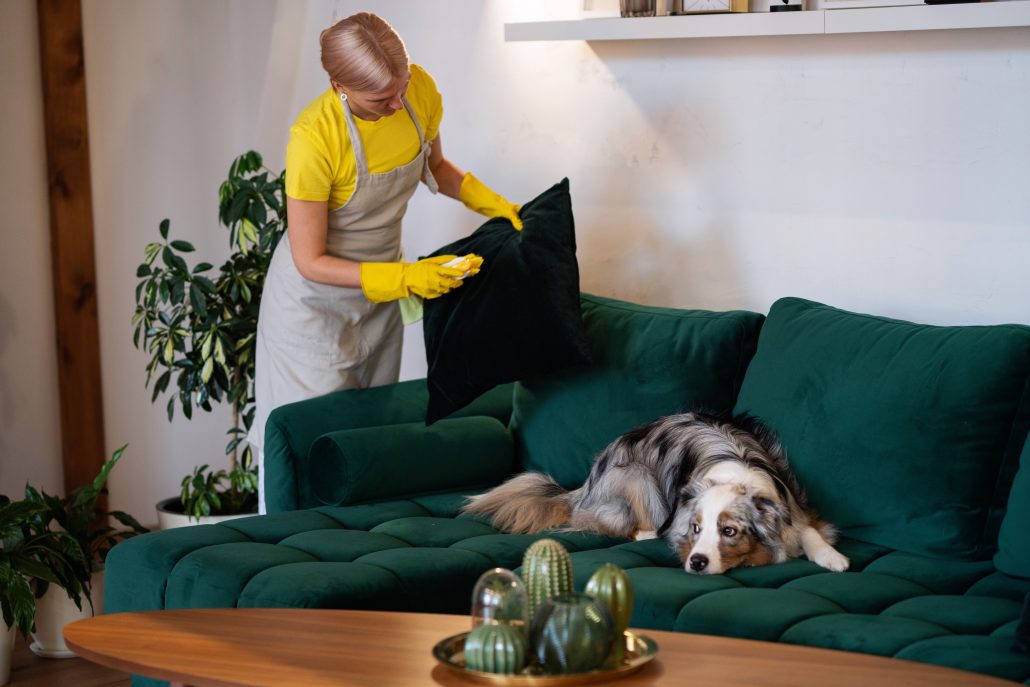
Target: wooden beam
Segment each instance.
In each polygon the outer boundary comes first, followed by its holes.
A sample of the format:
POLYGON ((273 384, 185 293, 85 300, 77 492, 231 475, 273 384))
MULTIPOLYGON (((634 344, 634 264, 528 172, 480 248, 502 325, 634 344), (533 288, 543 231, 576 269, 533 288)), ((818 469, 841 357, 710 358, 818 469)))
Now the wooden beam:
POLYGON ((80 0, 37 0, 48 176, 54 309, 55 313, 64 484, 67 492, 93 480, 105 460, 93 226, 81 7, 80 0))

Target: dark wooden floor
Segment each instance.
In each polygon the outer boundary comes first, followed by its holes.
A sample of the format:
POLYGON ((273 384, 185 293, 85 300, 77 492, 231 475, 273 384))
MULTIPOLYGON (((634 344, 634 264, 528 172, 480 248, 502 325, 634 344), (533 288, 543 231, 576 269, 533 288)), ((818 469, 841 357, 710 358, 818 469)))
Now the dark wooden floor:
POLYGON ((23 639, 18 637, 15 648, 10 679, 10 687, 130 687, 131 682, 128 674, 98 665, 80 658, 60 659, 41 658, 32 653, 23 639))

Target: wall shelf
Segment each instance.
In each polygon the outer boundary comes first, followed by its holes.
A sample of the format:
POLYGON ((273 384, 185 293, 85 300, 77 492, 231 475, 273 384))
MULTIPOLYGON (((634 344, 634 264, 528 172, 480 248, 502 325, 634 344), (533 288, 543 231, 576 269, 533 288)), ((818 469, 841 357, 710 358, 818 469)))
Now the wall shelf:
POLYGON ((858 8, 772 13, 711 14, 638 18, 610 17, 555 21, 505 23, 505 40, 510 42, 578 40, 589 41, 661 39, 877 32, 1030 26, 1030 0, 1000 0, 995 2, 858 8))

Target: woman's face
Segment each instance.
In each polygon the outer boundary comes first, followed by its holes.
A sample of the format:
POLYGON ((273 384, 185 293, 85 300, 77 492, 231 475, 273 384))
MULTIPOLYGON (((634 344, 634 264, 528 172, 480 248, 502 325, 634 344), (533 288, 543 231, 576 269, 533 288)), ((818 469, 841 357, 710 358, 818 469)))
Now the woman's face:
POLYGON ((349 107, 354 115, 366 121, 374 121, 391 115, 403 108, 402 100, 407 90, 410 80, 410 75, 403 78, 396 80, 385 90, 376 92, 362 91, 355 91, 344 87, 338 83, 333 84, 337 91, 346 94, 349 107))

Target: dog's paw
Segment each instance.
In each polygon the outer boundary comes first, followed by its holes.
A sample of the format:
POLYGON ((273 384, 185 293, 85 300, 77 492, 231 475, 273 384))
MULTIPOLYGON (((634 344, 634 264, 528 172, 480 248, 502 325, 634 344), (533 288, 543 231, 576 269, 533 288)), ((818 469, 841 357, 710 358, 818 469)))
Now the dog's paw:
POLYGON ((634 536, 634 540, 638 541, 658 538, 655 530, 638 530, 634 536))
POLYGON ((815 558, 815 563, 822 567, 835 572, 843 572, 849 568, 850 562, 848 558, 831 547, 827 546, 818 553, 815 558))

